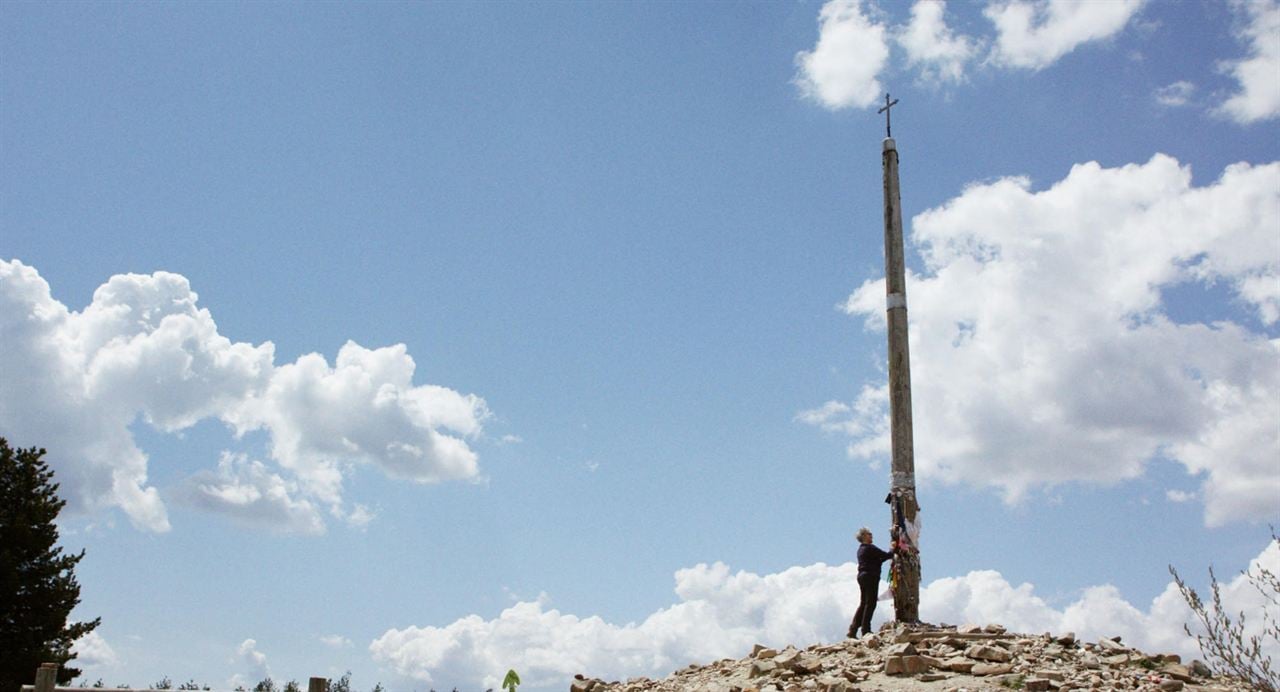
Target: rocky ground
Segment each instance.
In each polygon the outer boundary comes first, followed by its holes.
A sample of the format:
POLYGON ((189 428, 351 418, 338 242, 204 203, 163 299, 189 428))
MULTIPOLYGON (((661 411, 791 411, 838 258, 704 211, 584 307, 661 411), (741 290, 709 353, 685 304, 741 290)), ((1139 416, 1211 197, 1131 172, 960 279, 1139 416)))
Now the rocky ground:
POLYGON ((635 678, 622 682, 609 682, 578 675, 569 692, 656 692, 679 691, 720 692, 858 692, 906 690, 936 690, 940 692, 975 692, 983 690, 1139 690, 1157 692, 1208 690, 1241 691, 1251 689, 1237 681, 1213 676, 1201 661, 1182 662, 1176 654, 1147 654, 1122 644, 1119 637, 1092 642, 1078 641, 1072 633, 1063 636, 1012 634, 999 625, 954 627, 887 623, 877 634, 832 644, 777 650, 757 645, 751 655, 740 660, 726 659, 703 666, 692 665, 661 680, 635 678))

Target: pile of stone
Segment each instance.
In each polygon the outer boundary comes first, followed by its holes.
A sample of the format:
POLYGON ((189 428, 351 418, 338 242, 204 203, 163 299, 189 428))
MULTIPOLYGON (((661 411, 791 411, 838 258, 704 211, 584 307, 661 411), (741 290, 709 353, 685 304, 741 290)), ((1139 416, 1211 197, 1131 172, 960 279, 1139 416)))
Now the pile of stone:
POLYGON ((1184 664, 1176 654, 1146 654, 1123 644, 1120 637, 1082 643, 1071 632, 1063 636, 1014 634, 997 625, 956 627, 888 624, 877 634, 832 644, 779 650, 757 645, 749 656, 740 660, 726 659, 703 666, 691 665, 664 679, 633 678, 623 682, 610 682, 578 675, 571 685, 570 692, 858 692, 906 690, 936 690, 940 692, 969 692, 1016 689, 1032 691, 1107 690, 1134 690, 1154 692, 1217 690, 1236 692, 1250 689, 1236 680, 1214 676, 1200 660, 1184 664))

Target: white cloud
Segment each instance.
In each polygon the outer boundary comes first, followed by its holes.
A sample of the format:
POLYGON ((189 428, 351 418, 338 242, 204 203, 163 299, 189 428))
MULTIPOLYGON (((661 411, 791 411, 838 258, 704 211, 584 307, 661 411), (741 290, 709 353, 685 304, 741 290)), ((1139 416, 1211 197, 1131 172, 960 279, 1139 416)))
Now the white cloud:
MULTIPOLYGON (((612 680, 636 676, 662 677, 691 662, 703 663, 747 654, 753 644, 805 646, 842 639, 857 603, 856 564, 829 566, 820 563, 763 576, 743 571, 733 573, 722 563, 679 570, 675 575, 678 603, 649 615, 643 622, 619 625, 549 609, 546 597, 512 606, 490 621, 474 614, 442 627, 413 627, 389 630, 369 646, 374 659, 402 675, 429 684, 494 687, 505 669, 515 667, 531 686, 565 686, 576 672, 612 680)), ((938 579, 922 589, 920 613, 925 620, 937 623, 1000 623, 1015 631, 1029 633, 1073 631, 1087 641, 1120 634, 1126 643, 1153 652, 1176 652, 1188 657, 1198 656, 1194 641, 1182 633, 1190 612, 1172 583, 1144 610, 1127 603, 1112 585, 1087 588, 1079 599, 1058 610, 1039 597, 1030 583, 1014 586, 997 572, 985 570, 954 578, 938 579)), ((1253 613, 1264 605, 1242 577, 1223 584, 1224 605, 1231 613, 1248 606, 1253 613)), ((1273 541, 1252 564, 1280 570, 1280 546, 1273 541)), ((887 601, 877 608, 876 624, 893 613, 887 601)))
POLYGON ((117 665, 118 657, 115 651, 97 631, 92 631, 73 642, 72 650, 76 657, 74 661, 74 666, 87 669, 98 667, 107 667, 117 665))
POLYGON ((1076 0, 1011 0, 988 5, 983 14, 995 25, 997 36, 990 58, 992 63, 1005 67, 1039 70, 1049 66, 1084 43, 1106 39, 1121 31, 1144 4, 1144 0, 1109 0, 1105 2, 1080 2, 1076 0))
POLYGON ((463 439, 439 433, 443 427, 467 435, 476 435, 487 412, 481 399, 434 385, 412 386, 415 364, 403 344, 371 350, 349 341, 341 348, 333 368, 318 354, 303 355, 294 363, 276 367, 266 387, 250 393, 223 417, 241 434, 263 427, 271 432, 273 457, 284 467, 298 474, 311 494, 334 504, 340 500, 342 462, 373 463, 394 477, 426 482, 474 478, 478 473, 475 454, 463 439))
POLYGON ((796 417, 797 421, 816 426, 824 431, 844 434, 854 439, 848 448, 849 455, 854 458, 875 459, 889 454, 891 449, 889 438, 889 420, 880 414, 889 403, 888 384, 877 387, 865 385, 853 406, 837 401, 828 401, 819 408, 800 412, 796 417))
POLYGON ((877 77, 886 65, 889 55, 885 26, 866 14, 861 0, 831 0, 822 7, 819 16, 820 31, 817 43, 811 52, 802 51, 795 56, 798 70, 795 80, 803 95, 832 110, 847 108, 864 108, 876 102, 884 94, 877 77))
POLYGON ((1223 62, 1222 68, 1239 82, 1240 91, 1223 103, 1219 112, 1242 124, 1274 118, 1280 115, 1280 28, 1280 3, 1275 0, 1252 0, 1248 2, 1238 2, 1233 5, 1247 22, 1237 34, 1238 39, 1249 47, 1249 56, 1240 60, 1223 62))
POLYGON ((1195 499, 1196 495, 1195 493, 1178 490, 1174 489, 1166 490, 1166 499, 1171 502, 1176 503, 1184 503, 1189 502, 1195 499))
MULTIPOLYGON (((918 81, 930 85, 958 84, 965 81, 967 67, 982 53, 987 53, 985 64, 1009 69, 1044 69, 1083 44, 1110 39, 1124 29, 1142 8, 1146 0, 1110 0, 1106 2, 1080 2, 1076 0, 1011 0, 989 3, 983 12, 996 29, 994 38, 959 35, 945 22, 945 3, 941 0, 915 0, 908 23, 889 26, 875 4, 861 0, 830 0, 819 10, 819 37, 813 49, 796 54, 797 73, 794 80, 802 95, 829 109, 865 108, 878 104, 884 93, 879 76, 890 68, 890 37, 905 53, 904 68, 916 71, 918 81)), ((1190 83, 1178 82, 1157 91, 1157 99, 1166 105, 1182 105, 1190 95, 1190 83)), ((1230 66, 1234 72, 1264 73, 1259 68, 1230 66)), ((1255 87, 1260 93, 1265 85, 1255 87)))
POLYGON ((895 39, 907 53, 907 66, 920 69, 922 82, 931 83, 958 83, 963 81, 966 64, 975 57, 977 47, 973 39, 965 36, 956 36, 944 21, 945 3, 940 0, 917 0, 912 7, 910 24, 895 30, 895 39))
POLYGON ((367 509, 343 510, 342 479, 357 464, 375 465, 394 477, 426 482, 477 477, 477 459, 464 438, 478 434, 488 412, 482 399, 437 386, 412 384, 415 364, 403 345, 370 350, 348 341, 332 368, 320 354, 306 354, 293 363, 275 366, 273 344, 234 343, 222 336, 184 277, 170 273, 116 275, 98 289, 84 312, 74 312, 52 298, 50 287, 35 269, 15 260, 0 263, 0 370, 6 373, 0 405, 0 426, 15 444, 44 445, 72 509, 120 508, 139 528, 164 532, 169 526, 166 508, 157 489, 147 484, 148 457, 136 444, 129 427, 140 419, 161 432, 178 432, 204 419, 219 418, 240 434, 265 429, 271 441, 271 455, 284 474, 275 473, 260 463, 224 459, 216 473, 200 473, 188 484, 203 507, 245 518, 275 516, 300 531, 316 530, 316 502, 357 525, 371 516, 367 509))
POLYGON ((338 516, 345 521, 352 527, 360 529, 366 528, 369 523, 376 518, 376 513, 365 505, 356 503, 349 512, 339 512, 338 516))
POLYGON ((322 644, 330 648, 337 649, 350 648, 352 644, 351 640, 343 636, 336 634, 318 637, 322 644))
POLYGON ((299 498, 298 484, 271 472, 260 461, 251 461, 243 455, 223 452, 216 472, 202 471, 189 478, 182 494, 186 501, 194 506, 229 516, 241 523, 283 533, 319 534, 325 532, 325 525, 319 510, 310 500, 299 498))
POLYGON ((828 401, 819 408, 803 411, 796 415, 795 419, 800 422, 821 427, 825 431, 831 432, 836 431, 856 433, 850 430, 844 418, 852 411, 846 403, 835 401, 828 401))
POLYGON ((243 641, 236 649, 231 662, 241 670, 232 676, 228 682, 228 687, 232 688, 241 687, 251 687, 258 682, 271 676, 266 655, 257 649, 257 641, 251 638, 243 641))
POLYGON ((1194 92, 1195 86, 1191 82, 1185 81, 1177 81, 1156 90, 1154 95, 1157 102, 1161 105, 1168 107, 1176 107, 1186 105, 1194 92))
POLYGON ((472 614, 443 627, 413 627, 389 630, 369 646, 374 659, 405 676, 427 683, 477 687, 496 687, 507 667, 518 669, 526 683, 537 686, 566 685, 575 672, 619 679, 637 675, 662 676, 692 661, 707 662, 727 656, 742 656, 756 642, 778 645, 842 636, 857 604, 856 565, 851 563, 836 567, 818 564, 762 577, 748 572, 731 573, 722 562, 679 570, 675 576, 679 603, 651 614, 642 622, 616 626, 597 617, 580 617, 548 608, 548 598, 516 603, 491 621, 472 614))
MULTIPOLYGON (((1274 514, 1280 485, 1280 369, 1275 367, 1280 340, 1232 322, 1178 324, 1163 313, 1162 291, 1184 282, 1222 283, 1267 326, 1280 321, 1280 165, 1232 164, 1212 186, 1192 187, 1190 170, 1159 154, 1147 163, 1106 170, 1095 163, 1079 165, 1048 190, 1033 192, 1027 179, 1011 178, 967 188, 962 195, 913 219, 913 241, 925 259, 926 274, 908 276, 917 472, 922 479, 1000 488, 1011 502, 1033 488, 1074 481, 1109 483, 1141 475, 1146 461, 1160 454, 1181 462, 1191 474, 1203 474, 1206 521, 1210 525, 1274 514)), ((828 429, 843 427, 854 436, 853 455, 875 460, 887 450, 887 405, 882 388, 865 387, 844 421, 828 403, 829 414, 803 413, 828 429)), ((883 328, 883 280, 865 282, 849 299, 845 310, 865 317, 870 328, 883 328)))

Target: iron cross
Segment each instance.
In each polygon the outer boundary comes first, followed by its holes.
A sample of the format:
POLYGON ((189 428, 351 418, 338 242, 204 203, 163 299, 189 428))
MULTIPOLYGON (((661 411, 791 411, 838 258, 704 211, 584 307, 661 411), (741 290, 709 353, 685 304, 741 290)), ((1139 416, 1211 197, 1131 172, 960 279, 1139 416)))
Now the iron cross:
POLYGON ((878 110, 878 113, 886 113, 886 136, 891 139, 891 127, 890 108, 898 103, 899 99, 894 99, 890 102, 890 97, 888 93, 886 93, 885 100, 886 105, 878 110))

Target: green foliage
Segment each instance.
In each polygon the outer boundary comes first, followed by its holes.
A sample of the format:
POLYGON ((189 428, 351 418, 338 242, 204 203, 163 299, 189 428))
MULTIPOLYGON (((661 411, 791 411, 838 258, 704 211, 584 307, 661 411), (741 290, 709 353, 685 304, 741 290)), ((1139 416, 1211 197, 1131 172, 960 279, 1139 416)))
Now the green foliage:
POLYGON ((153 684, 149 689, 158 690, 173 690, 173 684, 171 680, 167 675, 161 680, 153 684))
POLYGON ((350 685, 351 672, 347 671, 342 677, 335 680, 330 680, 329 687, 329 692, 351 692, 351 683, 350 685))
MULTIPOLYGON (((1217 674, 1238 678, 1260 692, 1277 692, 1280 688, 1280 670, 1273 668, 1272 658, 1264 653, 1264 642, 1271 641, 1270 647, 1280 645, 1280 577, 1266 568, 1258 567, 1256 572, 1251 569, 1241 573, 1263 597, 1265 602, 1259 610, 1263 621, 1260 634, 1245 635, 1246 616, 1243 611, 1233 616, 1224 610, 1221 600, 1221 587, 1211 566, 1209 570, 1211 590, 1211 607, 1205 604, 1196 591, 1187 585, 1171 565, 1169 569, 1182 596, 1203 630, 1203 634, 1193 634, 1189 626, 1184 624, 1184 630, 1188 636, 1194 636, 1209 666, 1217 674)), ((1273 541, 1280 542, 1273 527, 1271 532, 1273 541)))
POLYGON ((502 683, 502 687, 509 692, 516 692, 517 688, 521 681, 518 675, 514 669, 509 669, 502 683))
POLYGON ((295 680, 290 680, 285 684, 283 688, 283 692, 301 692, 301 688, 299 682, 295 680))
POLYGON ((65 555, 57 544, 59 536, 55 521, 65 502, 57 497, 58 484, 52 482, 53 473, 42 459, 46 452, 42 448, 14 449, 0 436, 0 690, 17 690, 21 684, 31 684, 41 662, 59 663, 58 683, 65 685, 80 675, 80 670, 66 665, 77 656, 70 649, 76 640, 94 630, 100 623, 100 618, 87 622, 69 623, 67 618, 79 601, 80 587, 74 575, 74 568, 85 554, 65 555))
POLYGON ((372 690, 371 692, 386 692, 384 687, 382 686, 380 682, 378 682, 372 690))
POLYGON ((180 691, 198 691, 202 690, 207 691, 211 689, 208 685, 201 685, 197 683, 192 679, 190 679, 185 683, 180 684, 176 689, 180 691))
POLYGON ((269 676, 256 684, 252 692, 278 692, 278 688, 270 676, 269 676))

